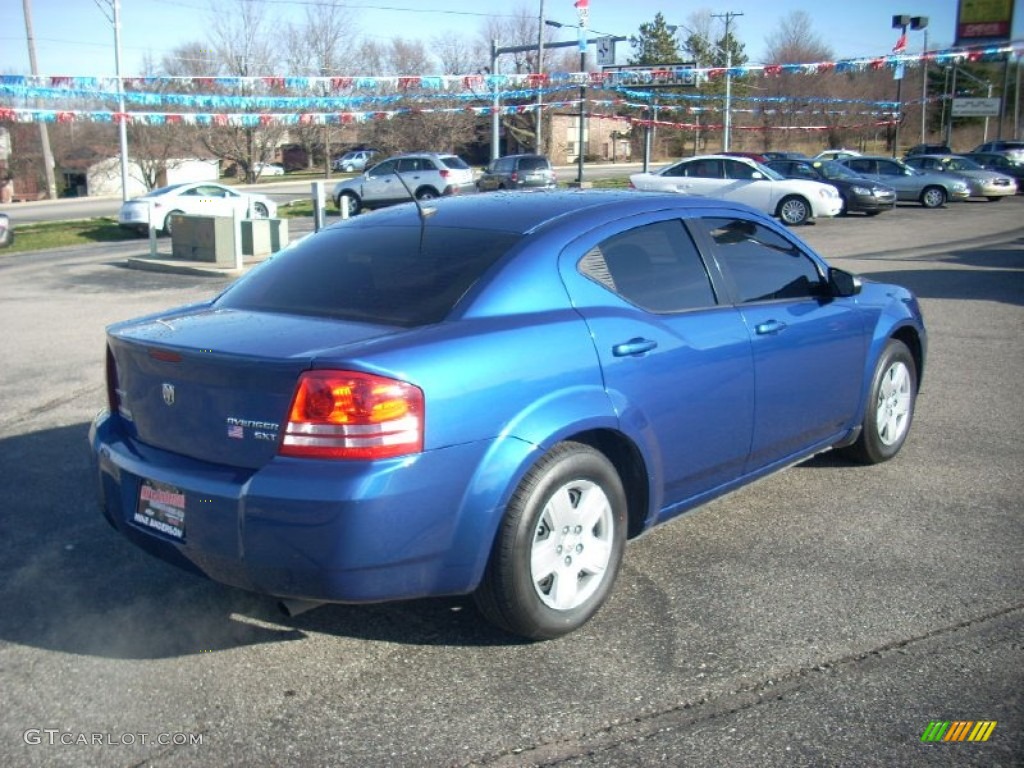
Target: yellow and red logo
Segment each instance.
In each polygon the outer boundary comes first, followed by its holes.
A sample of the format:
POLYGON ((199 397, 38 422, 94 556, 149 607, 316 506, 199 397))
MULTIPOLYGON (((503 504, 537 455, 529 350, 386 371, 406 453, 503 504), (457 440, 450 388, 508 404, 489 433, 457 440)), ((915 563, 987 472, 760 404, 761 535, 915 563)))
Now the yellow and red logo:
POLYGON ((922 735, 920 741, 925 742, 981 742, 988 741, 997 724, 997 721, 931 721, 922 735))

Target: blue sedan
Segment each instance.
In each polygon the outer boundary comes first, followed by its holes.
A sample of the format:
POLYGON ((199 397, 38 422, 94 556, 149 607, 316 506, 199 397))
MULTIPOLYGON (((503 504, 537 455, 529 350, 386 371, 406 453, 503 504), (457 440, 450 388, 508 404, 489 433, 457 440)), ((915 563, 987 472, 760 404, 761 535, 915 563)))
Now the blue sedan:
POLYGON ((104 516, 125 537, 154 555, 220 582, 292 601, 363 602, 472 593, 483 615, 507 631, 535 639, 555 638, 582 626, 609 597, 629 538, 752 481, 827 449, 839 448, 864 463, 894 458, 908 436, 926 354, 926 332, 916 298, 903 287, 873 283, 831 266, 786 228, 748 207, 726 201, 630 191, 540 191, 443 199, 370 213, 339 223, 284 250, 208 302, 166 311, 108 327, 106 361, 109 406, 93 423, 89 437, 104 516))

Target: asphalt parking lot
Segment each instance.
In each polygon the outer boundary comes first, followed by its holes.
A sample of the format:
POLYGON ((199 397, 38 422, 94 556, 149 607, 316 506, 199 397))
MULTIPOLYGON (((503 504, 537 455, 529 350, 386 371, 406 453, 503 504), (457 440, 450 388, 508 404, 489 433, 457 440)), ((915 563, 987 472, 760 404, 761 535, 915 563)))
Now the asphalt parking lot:
POLYGON ((107 527, 95 507, 86 444, 87 424, 103 403, 103 327, 116 320, 210 296, 228 279, 144 272, 123 266, 140 244, 0 256, 0 321, 4 366, 0 375, 0 479, 6 500, 0 522, 0 689, 0 763, 13 766, 635 766, 668 765, 747 766, 1008 766, 1024 764, 1024 483, 1022 446, 1024 357, 1024 197, 996 203, 966 203, 935 212, 907 205, 872 219, 850 216, 797 230, 839 267, 912 287, 922 299, 931 345, 914 427, 904 451, 891 463, 864 468, 824 455, 721 499, 630 544, 613 599, 585 628, 558 641, 525 644, 484 625, 467 597, 367 606, 329 606, 286 620, 273 601, 191 577, 138 551, 107 527), (997 722, 987 742, 924 743, 921 736, 933 721, 997 722))

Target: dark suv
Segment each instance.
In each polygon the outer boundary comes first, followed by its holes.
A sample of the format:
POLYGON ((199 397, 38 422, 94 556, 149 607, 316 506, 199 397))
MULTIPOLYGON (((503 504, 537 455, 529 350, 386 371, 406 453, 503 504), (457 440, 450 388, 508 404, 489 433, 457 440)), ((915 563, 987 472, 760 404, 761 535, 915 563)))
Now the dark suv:
POLYGON ((981 144, 973 149, 971 153, 994 152, 1004 154, 1012 159, 1016 162, 1024 162, 1024 141, 1014 140, 995 140, 981 144))
POLYGON ((952 150, 948 145, 942 144, 929 144, 925 143, 912 146, 903 156, 907 157, 919 155, 934 154, 940 154, 944 155, 953 154, 952 150))
POLYGON ((546 156, 534 154, 519 154, 499 158, 491 162, 477 181, 477 188, 481 191, 530 188, 553 188, 557 186, 557 178, 549 160, 546 156))

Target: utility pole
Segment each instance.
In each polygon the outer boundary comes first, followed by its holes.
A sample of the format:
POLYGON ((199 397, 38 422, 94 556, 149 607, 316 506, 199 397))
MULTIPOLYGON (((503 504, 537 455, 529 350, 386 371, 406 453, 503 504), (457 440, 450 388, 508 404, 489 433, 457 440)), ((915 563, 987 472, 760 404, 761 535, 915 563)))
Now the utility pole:
MULTIPOLYGON (((40 120, 39 127, 48 198, 53 199, 57 198, 53 158, 49 140, 47 124, 40 120)), ((23 0, 23 9, 31 71, 34 76, 39 76, 38 66, 35 49, 31 7, 31 0, 23 0)))
MULTIPOLYGON (((535 138, 535 149, 538 154, 545 154, 543 147, 542 135, 543 117, 543 81, 541 77, 538 83, 535 138)), ((544 0, 539 0, 538 31, 538 37, 537 48, 538 52, 537 63, 537 75, 543 74, 544 38, 544 0)))
POLYGON ((118 102, 118 122, 120 150, 120 166, 123 202, 128 199, 128 167, 127 130, 123 79, 121 71, 121 31, 120 8, 121 0, 103 0, 111 7, 111 14, 107 16, 107 12, 103 7, 100 0, 96 0, 96 4, 112 24, 115 38, 115 70, 117 82, 118 102))
POLYGON ((726 83, 725 106, 723 138, 723 152, 729 152, 731 140, 731 88, 732 78, 731 74, 733 45, 730 35, 730 28, 733 17, 744 16, 743 12, 728 11, 721 14, 712 14, 712 17, 724 19, 725 29, 723 40, 725 44, 726 60, 726 83))

